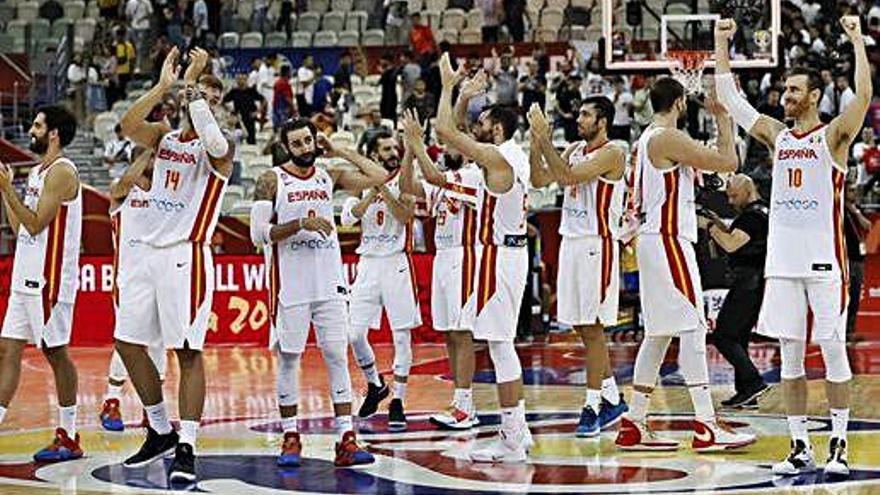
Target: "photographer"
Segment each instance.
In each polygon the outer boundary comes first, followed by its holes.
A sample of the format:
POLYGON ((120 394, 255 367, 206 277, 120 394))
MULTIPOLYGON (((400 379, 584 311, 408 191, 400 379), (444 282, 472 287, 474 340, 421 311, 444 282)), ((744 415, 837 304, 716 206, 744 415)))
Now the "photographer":
POLYGON ((722 405, 734 408, 757 408, 757 398, 769 388, 749 358, 748 347, 751 332, 757 321, 764 293, 764 276, 763 271, 766 254, 766 243, 768 232, 768 206, 761 199, 751 179, 747 175, 738 174, 728 180, 726 192, 731 205, 740 212, 729 227, 713 212, 705 209, 698 214, 699 227, 706 229, 712 240, 728 254, 728 263, 733 281, 718 316, 713 336, 714 344, 729 363, 734 367, 736 394, 728 400, 722 401, 722 405))

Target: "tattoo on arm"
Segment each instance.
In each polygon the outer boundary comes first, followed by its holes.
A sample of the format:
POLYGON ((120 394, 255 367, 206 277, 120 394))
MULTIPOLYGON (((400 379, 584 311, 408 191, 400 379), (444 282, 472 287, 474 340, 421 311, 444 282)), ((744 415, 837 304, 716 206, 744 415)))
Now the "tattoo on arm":
POLYGON ((267 171, 260 176, 255 186, 254 199, 257 200, 263 200, 274 201, 277 187, 277 179, 273 171, 267 171))

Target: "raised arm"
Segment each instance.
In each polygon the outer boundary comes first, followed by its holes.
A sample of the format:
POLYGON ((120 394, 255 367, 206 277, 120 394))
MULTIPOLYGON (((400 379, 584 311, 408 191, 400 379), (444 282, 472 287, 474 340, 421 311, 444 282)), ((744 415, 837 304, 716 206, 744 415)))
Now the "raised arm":
POLYGON ((537 104, 532 104, 527 114, 527 119, 530 126, 530 151, 529 155, 530 171, 530 180, 532 187, 539 188, 545 187, 555 181, 555 178, 550 170, 545 164, 545 160, 543 146, 542 133, 547 132, 546 127, 542 127, 542 123, 546 124, 541 111, 537 104))
POLYGON ((159 81, 150 90, 135 101, 122 117, 120 124, 122 133, 136 143, 152 150, 156 148, 162 136, 172 129, 163 122, 152 123, 145 120, 156 104, 160 103, 166 92, 172 89, 178 78, 180 70, 178 63, 179 51, 174 46, 167 55, 162 67, 159 81))
POLYGON ((370 159, 349 148, 336 148, 324 134, 319 133, 317 137, 317 143, 324 151, 324 156, 331 157, 339 157, 355 166, 356 170, 345 169, 332 171, 331 176, 336 184, 341 188, 357 194, 364 190, 383 184, 388 175, 385 169, 370 159))
POLYGON ((277 176, 274 171, 270 170, 263 173, 259 178, 255 186, 254 201, 251 211, 250 220, 250 233, 252 242, 257 246, 265 246, 276 243, 295 235, 302 230, 317 232, 326 237, 333 232, 334 226, 333 221, 320 217, 308 217, 300 219, 294 219, 288 222, 280 224, 271 223, 274 215, 274 205, 277 188, 277 176))
POLYGON ((407 194, 401 192, 399 196, 395 196, 388 188, 385 184, 379 186, 379 192, 395 218, 402 223, 407 223, 413 218, 415 210, 415 205, 414 196, 407 194))
POLYGON ((206 151, 210 165, 220 174, 227 178, 231 175, 233 167, 234 143, 223 134, 207 101, 197 87, 198 79, 207 65, 210 57, 207 51, 197 47, 189 52, 190 64, 184 75, 186 102, 191 122, 195 131, 206 151))
POLYGON ((841 25, 849 37, 852 44, 855 57, 855 97, 829 125, 829 144, 832 151, 840 163, 846 164, 846 154, 855 138, 860 131, 872 97, 872 83, 869 63, 858 16, 845 16, 840 19, 841 25))
POLYGON ((151 179, 145 175, 150 165, 153 157, 153 151, 148 149, 141 153, 125 171, 123 175, 118 180, 111 183, 109 190, 109 194, 112 199, 119 201, 123 200, 129 193, 132 187, 136 185, 143 190, 149 190, 151 187, 151 179))
POLYGON ((0 163, 0 190, 9 209, 19 224, 24 227, 31 236, 36 236, 46 228, 55 218, 63 202, 73 200, 78 193, 79 185, 79 179, 76 172, 71 166, 60 164, 51 168, 48 173, 35 211, 26 206, 18 196, 12 184, 13 172, 7 165, 0 163))
POLYGON ((415 155, 417 152, 426 154, 423 138, 424 134, 424 129, 420 124, 418 120, 418 116, 415 110, 405 111, 402 123, 404 131, 405 152, 401 167, 400 178, 401 192, 425 199, 426 195, 421 183, 416 179, 413 164, 415 155))
POLYGON ((731 73, 729 57, 729 41, 735 33, 737 28, 735 21, 731 19, 722 19, 717 22, 715 28, 715 83, 718 99, 734 119, 734 122, 772 150, 775 146, 775 141, 778 134, 785 129, 785 125, 772 117, 760 114, 746 99, 742 97, 737 89, 733 74, 731 73))
POLYGON ((362 219, 367 209, 376 199, 379 193, 378 187, 370 189, 368 193, 355 204, 351 209, 351 213, 354 218, 358 220, 362 219))
POLYGON ((718 132, 717 141, 717 150, 702 145, 683 132, 677 129, 666 129, 661 132, 663 139, 652 139, 647 148, 652 162, 659 165, 668 162, 674 164, 682 164, 706 171, 719 172, 733 172, 737 170, 738 164, 733 135, 733 126, 722 105, 710 96, 705 99, 705 107, 708 112, 714 115, 718 132))
POLYGON ((463 132, 468 132, 468 108, 470 100, 484 90, 487 83, 487 76, 484 70, 480 69, 475 76, 464 81, 461 86, 458 100, 456 101, 455 108, 453 115, 455 126, 463 132))

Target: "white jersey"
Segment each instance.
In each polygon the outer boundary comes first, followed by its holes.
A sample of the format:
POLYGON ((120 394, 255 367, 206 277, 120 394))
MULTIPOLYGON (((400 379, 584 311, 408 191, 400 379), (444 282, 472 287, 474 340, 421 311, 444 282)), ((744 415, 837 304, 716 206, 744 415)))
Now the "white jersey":
MULTIPOLYGON (((619 234, 623 205, 625 182, 622 178, 614 182, 601 176, 592 180, 565 187, 559 233, 565 237, 576 237, 595 236, 617 238, 619 234)), ((599 150, 608 145, 608 141, 589 149, 586 142, 581 142, 569 156, 569 166, 588 160, 599 150)))
MULTIPOLYGON (((373 202, 367 208, 361 219, 361 241, 356 253, 362 256, 370 256, 383 257, 402 252, 412 252, 412 221, 403 223, 397 220, 381 196, 377 196, 373 202)), ((390 193, 398 197, 400 196, 399 179, 399 174, 396 170, 387 180, 385 184, 390 193)), ((369 194, 368 190, 363 192, 364 196, 369 194)))
POLYGON ((650 126, 643 132, 637 144, 635 169, 639 212, 644 215, 638 233, 680 237, 693 243, 697 243, 697 228, 694 185, 696 178, 696 172, 693 168, 682 165, 676 165, 671 168, 663 170, 657 168, 651 163, 648 151, 648 144, 653 136, 663 128, 650 126))
POLYGON ((115 302, 118 298, 118 280, 122 277, 126 267, 140 259, 135 248, 151 230, 151 226, 144 220, 144 214, 149 207, 149 193, 135 185, 130 190, 123 201, 110 211, 114 250, 113 265, 113 287, 112 291, 115 302))
MULTIPOLYGON (((279 242, 266 247, 265 254, 270 290, 270 300, 274 302, 277 298, 281 305, 288 306, 341 298, 346 294, 340 245, 335 228, 331 235, 324 237, 318 232, 303 230, 279 242)), ((312 175, 307 178, 299 178, 276 166, 272 171, 277 175, 277 187, 274 202, 274 224, 284 224, 294 220, 317 216, 334 221, 333 199, 333 180, 326 171, 315 167, 312 175)))
MULTIPOLYGON (((44 296, 44 305, 57 302, 74 303, 78 286, 79 259, 82 221, 82 194, 80 186, 74 199, 61 204, 56 215, 42 231, 32 237, 22 224, 19 228, 13 265, 11 291, 44 296)), ((29 173, 24 200, 24 205, 35 212, 44 188, 45 179, 52 167, 68 165, 76 171, 76 166, 71 160, 61 157, 46 167, 36 166, 29 173)))
POLYGON ((434 237, 436 249, 448 249, 465 246, 473 246, 477 241, 478 223, 477 212, 479 207, 477 203, 482 182, 482 171, 473 164, 469 164, 456 171, 448 171, 444 174, 447 182, 443 188, 437 187, 427 183, 422 184, 426 194, 429 211, 435 219, 435 228, 434 237))
POLYGON ((145 243, 155 247, 166 247, 183 242, 205 243, 211 240, 219 215, 219 204, 222 199, 227 180, 212 168, 203 145, 197 137, 187 140, 181 140, 181 130, 166 133, 161 139, 154 160, 150 198, 150 206, 144 217, 152 229, 144 239, 145 243))
POLYGON ((786 129, 779 133, 775 142, 769 222, 768 249, 765 271, 767 277, 838 277, 846 273, 847 265, 843 223, 844 206, 845 169, 835 162, 827 143, 827 127, 821 127, 804 134, 786 129))
POLYGON ((513 184, 509 191, 497 195, 484 186, 480 219, 480 240, 483 245, 489 245, 515 247, 525 246, 527 201, 528 186, 530 178, 529 158, 519 145, 511 139, 496 147, 501 154, 512 168, 514 176, 513 184))

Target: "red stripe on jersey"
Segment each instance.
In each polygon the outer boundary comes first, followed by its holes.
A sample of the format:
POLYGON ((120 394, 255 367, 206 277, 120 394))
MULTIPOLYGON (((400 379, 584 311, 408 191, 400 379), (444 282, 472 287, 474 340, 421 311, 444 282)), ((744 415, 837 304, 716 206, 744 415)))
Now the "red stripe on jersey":
POLYGON ((663 174, 665 193, 666 197, 661 208, 661 218, 660 235, 678 236, 678 206, 679 172, 680 168, 675 170, 667 172, 663 174))
POLYGON ((280 291, 279 287, 280 277, 280 273, 278 251, 278 243, 271 246, 272 253, 271 256, 271 264, 269 274, 269 314, 271 325, 278 327, 277 326, 277 317, 279 301, 279 295, 280 291))
POLYGON ((461 305, 464 306, 473 292, 474 287, 475 265, 475 249, 474 244, 476 237, 476 211, 472 208, 465 206, 463 210, 462 242, 463 252, 461 299, 461 305))
POLYGON ((45 281, 42 296, 44 324, 48 322, 53 308, 58 301, 58 297, 60 290, 60 281, 63 262, 64 242, 68 209, 68 205, 62 205, 55 217, 48 227, 47 240, 44 262, 44 277, 45 281))
POLYGON ((483 208, 481 214, 481 226, 482 226, 480 239, 482 244, 487 245, 492 245, 494 242, 494 214, 497 201, 496 197, 490 195, 486 192, 484 192, 483 208))
POLYGON ((835 257, 840 269, 842 278, 840 301, 840 314, 843 314, 848 304, 848 293, 849 279, 847 253, 845 245, 845 238, 843 222, 843 196, 845 184, 845 174, 836 168, 832 168, 833 192, 833 203, 832 207, 835 257))
POLYGON ((414 249, 413 221, 411 218, 405 225, 405 234, 404 253, 411 253, 414 249))
POLYGON ((192 271, 190 275, 191 282, 190 297, 190 323, 194 322, 205 295, 204 288, 205 280, 204 263, 202 247, 201 243, 191 243, 191 249, 192 271))
POLYGON ((826 125, 823 123, 819 123, 811 129, 807 131, 803 132, 799 132, 799 131, 795 129, 791 129, 790 132, 793 137, 800 140, 810 135, 816 131, 824 127, 826 125))
POLYGON ((596 209, 597 232, 602 237, 607 237, 611 236, 609 217, 612 195, 613 197, 613 186, 600 180, 597 183, 596 201, 597 211, 596 209))
POLYGON ((662 235, 661 237, 674 286, 681 292, 690 303, 696 306, 696 298, 685 257, 676 237, 662 235))
POLYGON ((407 252, 406 256, 410 273, 410 279, 413 297, 413 299, 417 306, 419 301, 418 292, 418 287, 416 278, 414 265, 411 254, 407 252))
POLYGON ((611 277, 614 257, 613 254, 613 244, 614 240, 610 237, 606 236, 602 238, 602 245, 601 260, 602 264, 601 273, 601 281, 600 304, 605 301, 609 287, 611 283, 611 277))
POLYGON ((480 269, 480 279, 478 289, 477 314, 479 315, 491 299, 496 292, 497 258, 498 246, 492 245, 487 245, 483 251, 483 257, 480 269))
POLYGON ((477 193, 477 189, 472 187, 465 186, 460 184, 447 182, 443 187, 443 188, 456 193, 469 196, 476 197, 477 193))
POLYGON ((192 231, 189 240, 192 242, 204 242, 206 239, 207 229, 210 224, 220 198, 220 192, 222 188, 223 182, 219 177, 211 173, 197 214, 194 222, 192 231))
POLYGON ((118 211, 111 216, 111 223, 113 238, 113 260, 112 265, 113 269, 112 290, 111 289, 114 305, 118 307, 119 301, 118 276, 119 256, 121 243, 120 239, 121 233, 121 212, 118 211))

